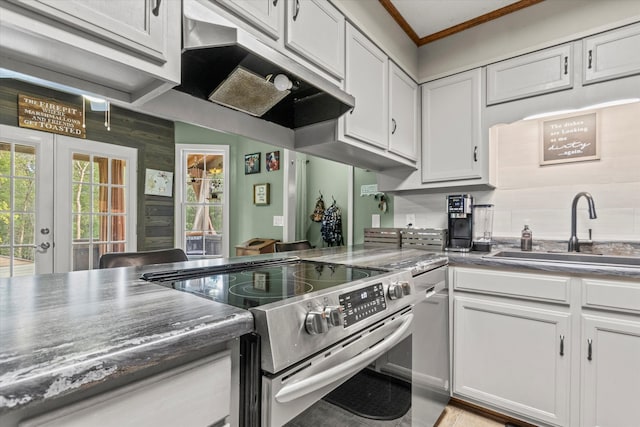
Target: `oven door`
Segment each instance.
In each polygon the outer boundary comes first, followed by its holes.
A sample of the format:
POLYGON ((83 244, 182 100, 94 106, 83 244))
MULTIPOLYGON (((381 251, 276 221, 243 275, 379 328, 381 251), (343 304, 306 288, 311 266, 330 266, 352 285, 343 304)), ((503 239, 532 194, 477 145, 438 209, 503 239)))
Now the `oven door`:
POLYGON ((382 356, 399 343, 412 334, 414 317, 411 306, 381 321, 334 346, 284 372, 271 376, 263 376, 262 381, 262 426, 281 426, 312 405, 338 386, 382 356))

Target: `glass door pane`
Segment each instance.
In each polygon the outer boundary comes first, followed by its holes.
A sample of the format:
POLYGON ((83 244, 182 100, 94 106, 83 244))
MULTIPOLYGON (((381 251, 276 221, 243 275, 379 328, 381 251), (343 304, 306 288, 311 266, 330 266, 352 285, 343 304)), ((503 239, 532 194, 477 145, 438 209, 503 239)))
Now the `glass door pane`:
POLYGON ((88 153, 73 152, 72 157, 72 195, 71 199, 72 225, 71 229, 72 237, 72 271, 97 268, 100 256, 105 253, 122 251, 126 244, 127 213, 125 180, 127 167, 127 160, 88 153))
POLYGON ((53 272, 52 210, 52 181, 46 172, 52 170, 53 158, 50 137, 39 132, 1 126, 0 149, 0 277, 12 277, 53 272))
POLYGON ((183 164, 181 169, 186 172, 182 181, 183 208, 184 228, 183 232, 185 248, 188 255, 195 255, 219 257, 224 256, 224 234, 225 226, 224 209, 226 201, 225 192, 225 152, 215 150, 197 152, 188 152, 183 157, 183 164))

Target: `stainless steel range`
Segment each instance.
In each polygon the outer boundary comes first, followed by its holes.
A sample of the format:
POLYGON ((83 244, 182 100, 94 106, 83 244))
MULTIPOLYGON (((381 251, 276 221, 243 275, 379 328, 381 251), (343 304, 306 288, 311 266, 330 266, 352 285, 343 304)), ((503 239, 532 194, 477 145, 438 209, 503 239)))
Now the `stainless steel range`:
MULTIPOLYGON (((257 333, 252 337, 246 337, 241 347, 242 358, 247 364, 241 371, 241 425, 278 426, 284 424, 393 347, 411 334, 413 318, 412 306, 425 296, 417 293, 411 268, 395 270, 288 258, 175 271, 147 273, 142 278, 176 289, 221 302, 248 309, 253 313, 257 333)), ((425 264, 419 268, 425 272, 430 268, 425 264)))

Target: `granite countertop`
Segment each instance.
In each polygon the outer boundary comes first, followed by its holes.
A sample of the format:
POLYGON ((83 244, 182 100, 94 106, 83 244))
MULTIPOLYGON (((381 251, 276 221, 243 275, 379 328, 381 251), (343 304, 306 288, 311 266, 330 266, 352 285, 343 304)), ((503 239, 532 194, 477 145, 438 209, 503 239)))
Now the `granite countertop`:
MULTIPOLYGON (((214 350, 215 346, 253 331, 253 317, 249 311, 219 303, 143 281, 139 278, 142 272, 198 267, 260 259, 272 259, 295 256, 306 259, 371 267, 386 267, 397 261, 419 257, 446 259, 453 265, 469 265, 549 271, 572 274, 617 276, 635 281, 640 278, 640 269, 570 263, 496 259, 481 253, 442 252, 408 248, 373 248, 357 245, 229 259, 205 259, 145 267, 82 271, 64 274, 32 276, 0 280, 0 420, 8 413, 103 387, 108 383, 122 382, 125 377, 132 378, 151 367, 161 368, 214 350)), ((640 256, 640 245, 633 244, 627 256, 640 256)), ((494 250, 515 249, 511 243, 502 242, 494 250)), ((535 247, 537 251, 549 248, 535 247)))
MULTIPOLYGON (((167 365, 211 351, 228 341, 253 330, 253 316, 247 311, 153 284, 138 279, 143 268, 130 268, 82 271, 65 274, 43 275, 0 280, 0 419, 9 413, 30 408, 42 402, 67 397, 76 392, 86 393, 96 386, 104 387, 106 382, 138 374, 153 366, 167 365)), ((200 266, 212 262, 190 261, 179 265, 200 266)), ((166 264, 152 269, 168 269, 166 264)))
MULTIPOLYGON (((629 267, 617 265, 609 265, 590 263, 568 262, 525 259, 514 259, 496 258, 491 256, 501 251, 511 251, 520 252, 519 242, 514 239, 504 239, 495 241, 492 252, 488 253, 476 252, 463 253, 459 252, 446 252, 450 265, 469 265, 489 267, 532 270, 571 274, 601 276, 614 276, 624 279, 640 279, 640 267, 629 267)), ((604 242, 593 245, 585 245, 585 254, 596 254, 640 258, 640 244, 633 242, 604 242)), ((536 253, 555 252, 562 253, 566 252, 566 241, 538 241, 534 246, 534 251, 528 253, 536 253)))

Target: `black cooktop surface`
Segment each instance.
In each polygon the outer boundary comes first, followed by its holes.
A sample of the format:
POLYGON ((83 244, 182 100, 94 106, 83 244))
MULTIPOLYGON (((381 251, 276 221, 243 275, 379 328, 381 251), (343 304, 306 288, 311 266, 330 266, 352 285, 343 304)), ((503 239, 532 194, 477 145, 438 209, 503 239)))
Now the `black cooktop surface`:
POLYGON ((386 270, 303 260, 231 264, 230 265, 143 274, 143 279, 168 287, 245 309, 271 303, 311 292, 318 291, 362 279, 386 273, 386 270))

